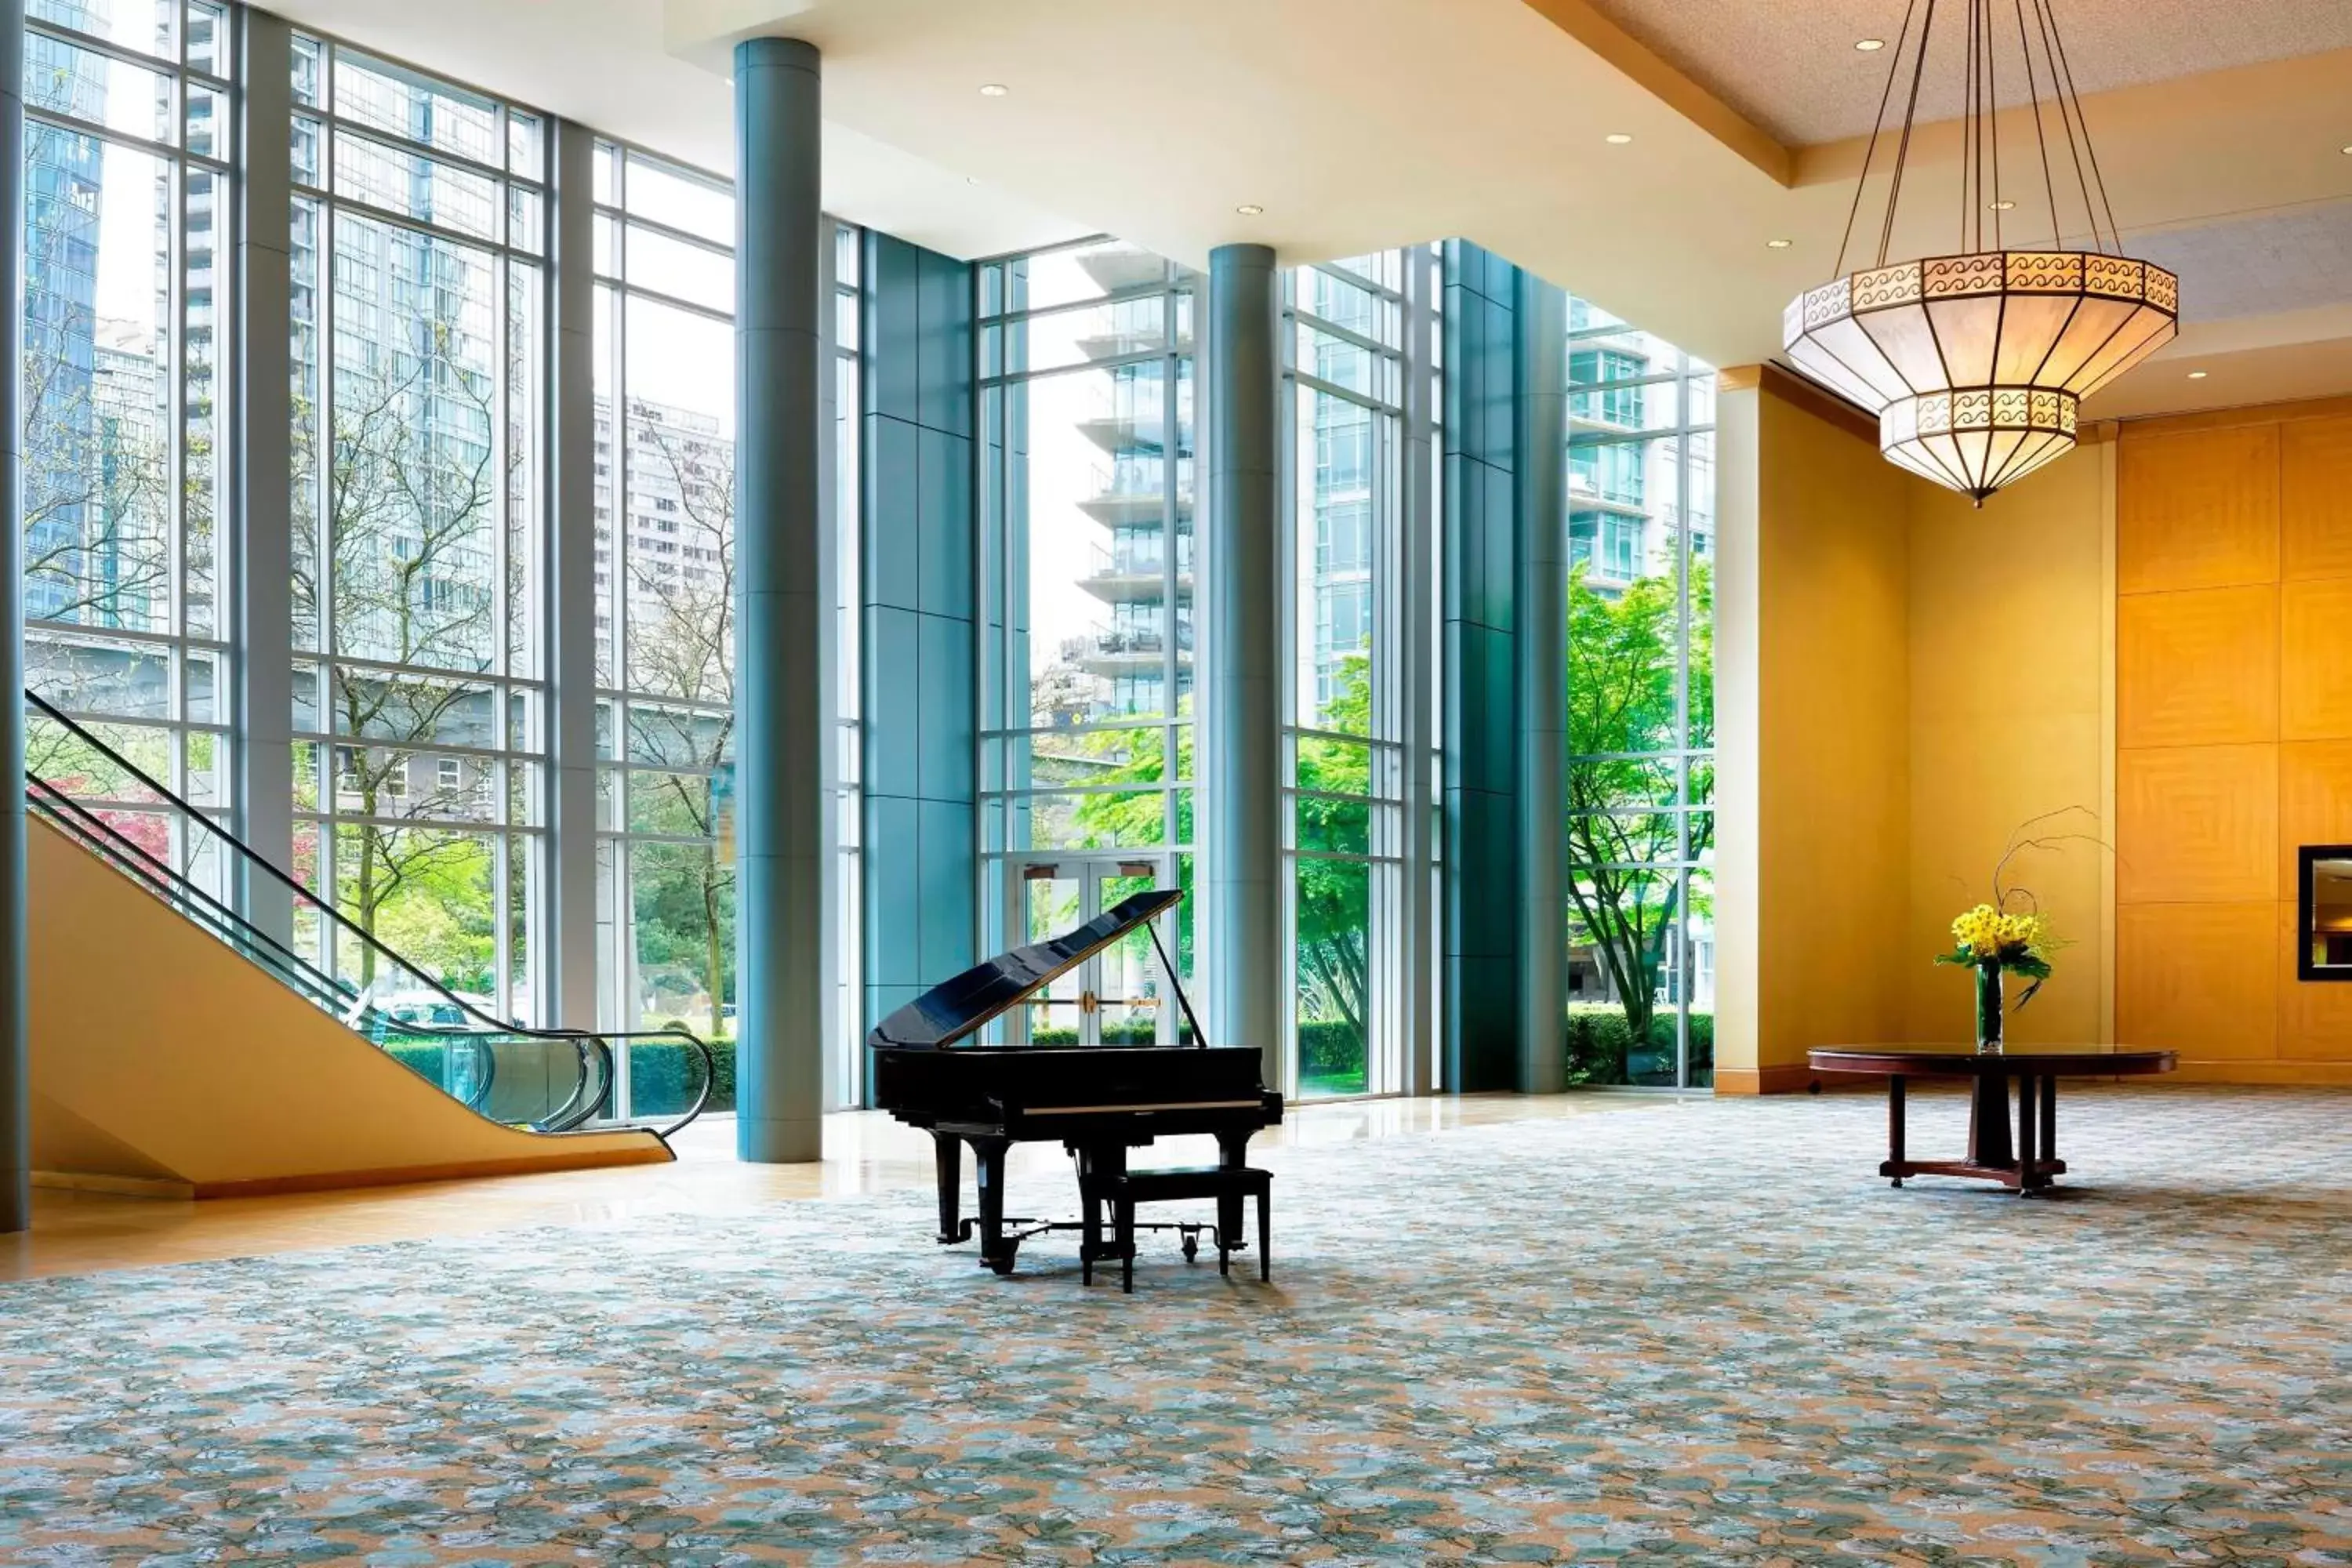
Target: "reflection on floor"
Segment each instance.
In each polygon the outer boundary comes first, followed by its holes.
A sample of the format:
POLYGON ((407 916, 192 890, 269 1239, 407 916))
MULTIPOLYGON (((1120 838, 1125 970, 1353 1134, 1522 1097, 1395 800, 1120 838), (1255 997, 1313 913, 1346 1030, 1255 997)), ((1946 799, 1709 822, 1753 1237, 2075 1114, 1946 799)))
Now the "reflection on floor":
MULTIPOLYGON (((929 1188, 934 1180, 930 1139, 878 1112, 845 1112, 827 1118, 824 1163, 792 1166, 748 1165, 735 1162, 732 1119, 710 1119, 678 1135, 677 1164, 196 1203, 42 1190, 36 1194, 35 1228, 28 1236, 0 1237, 0 1279, 142 1267, 546 1225, 592 1225, 663 1213, 739 1214, 782 1200, 929 1188)), ((1552 1097, 1485 1096, 1383 1100, 1297 1107, 1281 1128, 1260 1135, 1253 1148, 1320 1145, 1448 1128, 1616 1112, 1666 1110, 1687 1101, 1649 1095, 1587 1094, 1552 1097)), ((1010 1166, 1013 1176, 1066 1169, 1067 1156, 1052 1144, 1017 1145, 1010 1166)), ((1203 1139, 1170 1141, 1154 1157, 1165 1164, 1213 1162, 1214 1144, 1203 1139)))

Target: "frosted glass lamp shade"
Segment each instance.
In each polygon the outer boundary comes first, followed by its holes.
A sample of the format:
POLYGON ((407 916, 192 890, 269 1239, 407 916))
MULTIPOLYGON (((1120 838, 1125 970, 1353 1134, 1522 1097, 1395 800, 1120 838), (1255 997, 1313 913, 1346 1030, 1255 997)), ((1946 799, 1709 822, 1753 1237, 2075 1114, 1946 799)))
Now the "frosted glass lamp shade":
POLYGON ((1920 259, 1855 273, 1804 292, 1784 313, 1784 350, 1790 363, 1806 376, 1881 417, 1881 448, 1891 461, 1980 500, 2073 447, 2080 402, 2168 342, 2178 331, 2178 279, 2162 268, 2116 255, 2057 250, 2006 250, 1920 259))

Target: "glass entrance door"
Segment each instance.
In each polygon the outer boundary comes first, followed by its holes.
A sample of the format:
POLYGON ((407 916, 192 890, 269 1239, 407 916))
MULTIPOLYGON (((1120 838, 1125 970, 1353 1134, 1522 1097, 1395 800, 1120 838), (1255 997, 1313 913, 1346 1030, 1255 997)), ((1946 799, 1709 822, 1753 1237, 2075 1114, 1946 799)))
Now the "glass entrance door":
MULTIPOLYGON (((1025 1044, 1087 1046, 1176 1043, 1172 994, 1149 931, 1140 927, 1055 980, 1023 1010, 1025 1044)), ((1043 941, 1092 919, 1129 897, 1163 886, 1163 868, 1155 860, 1067 858, 1027 862, 1013 883, 1017 906, 1012 922, 1025 942, 1043 941)))

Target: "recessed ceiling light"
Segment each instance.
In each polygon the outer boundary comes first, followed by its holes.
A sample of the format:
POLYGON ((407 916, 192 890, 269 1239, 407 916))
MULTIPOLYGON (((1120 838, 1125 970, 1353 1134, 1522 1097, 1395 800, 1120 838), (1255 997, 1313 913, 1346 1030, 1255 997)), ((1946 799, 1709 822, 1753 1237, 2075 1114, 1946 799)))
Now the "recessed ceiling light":
POLYGON ((2013 210, 2017 204, 2012 200, 2004 199, 1992 202, 1989 204, 1990 210, 2003 212, 2013 210))
POLYGON ((991 82, 982 84, 978 90, 983 96, 994 98, 1007 96, 1010 89, 1005 84, 991 82))
POLYGON ((1853 47, 1857 50, 1863 52, 1874 52, 1884 48, 1885 45, 1884 38, 1867 37, 1856 41, 1853 47))
POLYGON ((1775 237, 1766 241, 1768 247, 1777 249, 1785 249, 1790 247, 1792 243, 1790 239, 1775 237))
POLYGON ((2188 378, 2193 380, 2206 379, 2209 373, 2202 370, 2198 370, 2188 373, 2188 378))
POLYGON ((974 176, 966 176, 966 184, 976 186, 982 184, 981 178, 974 176))
POLYGON ((2352 155, 2352 144, 2347 144, 2340 149, 2341 153, 2346 155, 2352 155))
POLYGON ((1254 216, 1262 215, 1264 211, 1263 206, 1255 204, 1243 204, 1236 206, 1235 210, 1240 216, 1254 216))
POLYGON ((1633 138, 1630 133, 1613 132, 1607 134, 1604 138, 1605 142, 1613 145, 1621 145, 1632 143, 1633 138))

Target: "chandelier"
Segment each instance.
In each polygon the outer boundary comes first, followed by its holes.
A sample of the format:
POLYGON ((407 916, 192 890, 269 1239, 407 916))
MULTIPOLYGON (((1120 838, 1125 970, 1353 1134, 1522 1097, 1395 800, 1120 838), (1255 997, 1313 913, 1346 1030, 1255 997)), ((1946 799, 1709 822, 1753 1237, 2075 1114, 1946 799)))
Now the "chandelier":
POLYGON ((2003 217, 2017 205, 2003 194, 1997 56, 2005 52, 1993 0, 1946 0, 1946 13, 1966 9, 1958 246, 1953 253, 1888 263, 1938 0, 1909 0, 1831 283, 1809 289, 1786 307, 1783 347, 1790 363, 1806 376, 1879 416, 1881 453, 1894 463, 1981 502, 1984 498, 2074 448, 2081 401, 2169 341, 2177 333, 2178 280, 2174 273, 2124 255, 2050 0, 2013 0, 2026 104, 2031 107, 2050 244, 2033 247, 2010 246, 2003 234, 2003 217), (1845 265, 1889 108, 1907 68, 1906 104, 1896 141, 1874 266, 1847 273, 1845 265), (2061 121, 2063 142, 2054 167, 2073 169, 2090 249, 2068 248, 2060 229, 2063 175, 2054 173, 2041 84, 2049 82, 2049 114, 2061 121))

